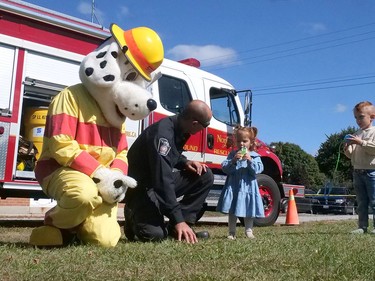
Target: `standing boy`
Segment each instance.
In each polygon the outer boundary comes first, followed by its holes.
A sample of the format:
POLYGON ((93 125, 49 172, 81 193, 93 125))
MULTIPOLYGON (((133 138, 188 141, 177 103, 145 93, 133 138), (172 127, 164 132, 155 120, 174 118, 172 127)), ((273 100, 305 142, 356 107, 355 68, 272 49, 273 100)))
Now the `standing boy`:
POLYGON ((345 155, 350 158, 354 169, 353 172, 353 180, 358 206, 358 228, 350 233, 355 234, 362 234, 367 232, 368 224, 368 207, 371 206, 373 213, 373 217, 374 229, 370 232, 375 235, 375 126, 372 126, 372 123, 375 118, 375 107, 371 102, 363 101, 356 105, 353 110, 354 116, 360 129, 346 139, 347 141, 344 148, 345 155))

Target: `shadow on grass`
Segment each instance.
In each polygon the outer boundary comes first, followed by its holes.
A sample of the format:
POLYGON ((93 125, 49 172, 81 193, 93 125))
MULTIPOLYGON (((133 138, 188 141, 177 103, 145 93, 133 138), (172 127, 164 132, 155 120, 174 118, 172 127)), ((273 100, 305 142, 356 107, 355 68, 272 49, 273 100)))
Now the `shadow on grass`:
POLYGON ((4 242, 0 241, 0 247, 6 246, 6 247, 10 248, 14 248, 14 247, 22 249, 30 248, 34 248, 35 246, 28 244, 30 243, 22 242, 4 242))
POLYGON ((44 225, 43 220, 0 220, 0 227, 36 227, 44 225))

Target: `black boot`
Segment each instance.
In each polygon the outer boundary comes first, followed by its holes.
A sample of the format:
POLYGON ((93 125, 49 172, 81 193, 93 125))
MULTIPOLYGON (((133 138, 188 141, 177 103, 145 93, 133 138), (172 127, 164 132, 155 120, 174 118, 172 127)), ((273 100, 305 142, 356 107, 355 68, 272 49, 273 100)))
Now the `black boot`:
POLYGON ((135 233, 133 229, 134 228, 133 215, 133 214, 130 208, 125 205, 124 210, 125 222, 124 227, 124 231, 125 235, 129 241, 135 241, 135 233))

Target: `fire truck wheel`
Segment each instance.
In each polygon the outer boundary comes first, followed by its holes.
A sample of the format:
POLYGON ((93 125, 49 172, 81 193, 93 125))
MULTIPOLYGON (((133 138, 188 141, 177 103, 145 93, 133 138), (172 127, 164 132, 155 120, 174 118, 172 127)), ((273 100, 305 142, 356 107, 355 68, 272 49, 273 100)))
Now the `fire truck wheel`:
POLYGON ((257 226, 269 226, 273 225, 276 221, 279 215, 280 209, 280 202, 281 198, 280 191, 277 184, 270 176, 263 174, 258 174, 257 177, 260 193, 262 197, 265 211, 265 218, 256 218, 254 224, 257 226))

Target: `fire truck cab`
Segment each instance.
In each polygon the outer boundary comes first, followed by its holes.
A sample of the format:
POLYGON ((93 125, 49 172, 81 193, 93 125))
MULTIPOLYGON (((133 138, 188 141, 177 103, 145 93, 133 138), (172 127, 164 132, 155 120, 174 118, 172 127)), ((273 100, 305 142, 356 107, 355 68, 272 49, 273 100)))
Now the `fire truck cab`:
MULTIPOLYGON (((84 56, 98 46, 110 33, 101 26, 23 2, 0 0, 0 59, 2 63, 0 70, 0 193, 2 200, 9 197, 22 198, 41 198, 45 197, 35 178, 33 170, 38 153, 26 163, 21 156, 25 151, 24 143, 33 143, 36 147, 29 147, 25 153, 40 152, 43 136, 45 119, 48 106, 54 96, 66 86, 73 85, 80 82, 78 73, 79 65, 84 56)), ((211 108, 213 115, 210 126, 190 138, 184 149, 187 157, 207 164, 215 173, 215 184, 207 199, 207 209, 213 210, 226 177, 221 170, 221 164, 232 148, 232 130, 237 124, 249 125, 251 118, 251 91, 246 91, 244 97, 245 108, 242 107, 239 94, 230 83, 219 77, 198 68, 199 62, 193 58, 179 62, 165 59, 155 80, 147 86, 158 104, 158 108, 142 121, 126 120, 126 128, 129 147, 144 128, 166 116, 178 114, 190 100, 197 99, 205 101, 211 108)), ((284 196, 282 184, 282 171, 280 161, 267 145, 259 140, 260 145, 258 149, 265 167, 264 172, 257 176, 265 208, 266 218, 256 220, 257 226, 272 225, 276 220, 280 210, 280 201, 284 196)))

